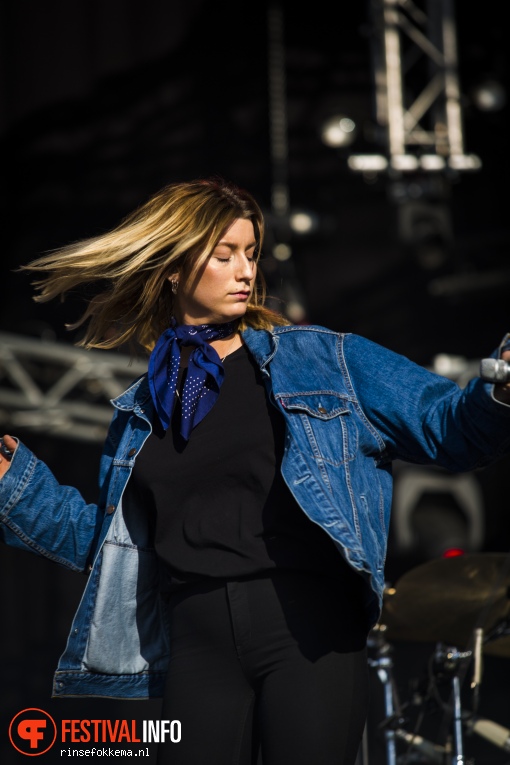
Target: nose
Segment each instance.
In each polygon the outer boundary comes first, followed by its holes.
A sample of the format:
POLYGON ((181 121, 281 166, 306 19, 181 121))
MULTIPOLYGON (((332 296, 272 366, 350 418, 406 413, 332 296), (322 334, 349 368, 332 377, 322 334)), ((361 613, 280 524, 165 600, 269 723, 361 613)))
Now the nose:
POLYGON ((245 254, 246 253, 240 253, 237 259, 236 278, 241 281, 251 281, 254 275, 255 271, 255 263, 253 260, 249 260, 245 254))

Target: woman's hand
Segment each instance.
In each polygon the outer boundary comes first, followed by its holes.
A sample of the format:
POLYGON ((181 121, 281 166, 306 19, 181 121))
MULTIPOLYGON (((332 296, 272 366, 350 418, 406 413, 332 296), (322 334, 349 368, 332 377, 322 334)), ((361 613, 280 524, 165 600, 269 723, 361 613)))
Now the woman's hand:
MULTIPOLYGON (((10 466, 10 458, 5 454, 4 450, 0 446, 0 480, 5 474, 10 466)), ((13 454, 17 447, 17 443, 15 439, 8 435, 4 435, 2 439, 1 438, 3 445, 7 450, 13 454)))

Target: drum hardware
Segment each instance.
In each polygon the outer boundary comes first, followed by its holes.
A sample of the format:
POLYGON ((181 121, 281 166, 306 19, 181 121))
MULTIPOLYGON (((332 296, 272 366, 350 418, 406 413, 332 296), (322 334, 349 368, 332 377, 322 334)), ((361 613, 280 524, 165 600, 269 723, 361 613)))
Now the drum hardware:
POLYGON ((456 647, 446 646, 440 643, 436 647, 434 658, 436 665, 442 668, 442 673, 451 677, 451 709, 450 713, 452 717, 453 739, 454 748, 453 757, 451 761, 453 765, 464 765, 466 761, 464 756, 463 735, 463 718, 461 700, 461 686, 459 669, 461 668, 463 661, 472 657, 472 651, 466 651, 462 652, 458 651, 456 647))
POLYGON ((420 695, 411 702, 401 705, 396 690, 393 672, 394 666, 392 655, 394 649, 386 639, 384 625, 378 625, 369 644, 376 649, 376 656, 369 660, 369 666, 376 670, 377 676, 384 689, 384 718, 378 726, 385 736, 386 765, 409 765, 416 763, 431 765, 469 765, 464 755, 463 738, 463 727, 470 716, 463 713, 461 705, 461 689, 459 677, 459 668, 461 664, 472 657, 472 651, 459 651, 454 647, 438 643, 429 664, 434 677, 434 685, 439 686, 448 683, 452 700, 450 705, 440 697, 439 692, 434 694, 435 705, 452 714, 452 735, 448 736, 445 744, 438 744, 423 737, 416 732, 409 731, 404 726, 410 722, 404 711, 411 705, 418 707, 425 705, 428 699, 428 695, 420 695), (403 741, 408 747, 403 755, 397 755, 397 741, 403 741))
POLYGON ((415 752, 414 758, 410 753, 406 753, 403 757, 400 757, 396 760, 403 765, 409 765, 413 762, 428 763, 431 765, 445 765, 449 751, 448 747, 438 745, 431 742, 417 734, 411 733, 403 729, 398 728, 394 730, 396 738, 405 742, 409 748, 409 752, 415 752))
MULTIPOLYGON (((384 703, 385 721, 393 720, 400 705, 398 701, 393 675, 393 669, 392 648, 385 638, 386 629, 384 625, 377 625, 372 632, 372 640, 369 639, 369 646, 375 647, 375 658, 368 660, 369 666, 376 670, 376 674, 384 689, 384 703)), ((384 725, 384 733, 386 753, 386 765, 397 765, 396 751, 395 732, 390 725, 384 725)))
POLYGON ((387 765, 407 765, 414 761, 410 758, 414 752, 421 756, 426 754, 429 762, 444 765, 444 747, 439 747, 420 736, 406 730, 403 726, 407 724, 408 720, 399 699, 393 674, 393 647, 386 639, 385 634, 386 630, 385 625, 379 624, 374 628, 369 639, 369 646, 375 649, 375 658, 369 658, 369 666, 376 670, 377 676, 383 687, 385 717, 377 728, 383 733, 385 742, 386 758, 387 765), (397 740, 405 741, 407 745, 407 753, 404 764, 401 757, 397 757, 397 740))
POLYGON ((376 656, 370 663, 384 687, 385 718, 380 726, 385 734, 387 765, 408 765, 419 762, 434 765, 469 765, 464 753, 463 732, 476 733, 505 751, 510 751, 510 731, 497 723, 477 717, 478 695, 482 680, 483 654, 510 657, 510 555, 483 553, 429 561, 404 574, 394 587, 385 589, 380 623, 373 632, 372 646, 376 648, 376 656), (397 698, 393 674, 392 641, 436 642, 436 647, 429 661, 429 687, 426 693, 416 696, 411 703, 418 708, 431 701, 445 713, 447 732, 437 738, 447 741, 443 747, 405 729, 409 722, 402 714, 403 709, 397 698), (462 683, 471 664, 473 673, 470 685, 472 692, 472 708, 468 713, 462 709, 461 696, 462 683), (407 754, 397 758, 396 743, 399 739, 408 745, 407 754), (448 688, 448 701, 441 697, 440 688, 446 684, 448 688))
MULTIPOLYGON (((386 589, 381 618, 386 627, 387 640, 429 641, 453 646, 459 654, 468 649, 471 653, 473 667, 471 712, 477 714, 483 666, 483 654, 510 657, 510 555, 497 553, 474 553, 451 558, 434 559, 416 567, 402 576, 393 588, 386 589)), ((467 661, 458 664, 456 682, 461 688, 468 666, 467 661)), ((452 688, 452 716, 454 712, 456 689, 452 688)))
POLYGON ((369 660, 369 666, 376 670, 377 676, 384 688, 384 708, 385 716, 378 728, 383 733, 385 741, 386 765, 410 765, 414 763, 437 765, 446 765, 450 750, 449 746, 441 746, 427 740, 418 734, 409 731, 402 727, 410 722, 404 713, 409 704, 402 706, 399 700, 393 675, 393 660, 392 656, 393 648, 385 636, 385 625, 379 624, 374 628, 369 639, 369 646, 375 649, 375 657, 369 660), (405 755, 397 756, 397 741, 405 742, 407 746, 405 755))
POLYGON ((474 717, 468 724, 468 732, 473 734, 473 732, 487 740, 499 748, 510 753, 510 730, 495 722, 487 719, 474 717))

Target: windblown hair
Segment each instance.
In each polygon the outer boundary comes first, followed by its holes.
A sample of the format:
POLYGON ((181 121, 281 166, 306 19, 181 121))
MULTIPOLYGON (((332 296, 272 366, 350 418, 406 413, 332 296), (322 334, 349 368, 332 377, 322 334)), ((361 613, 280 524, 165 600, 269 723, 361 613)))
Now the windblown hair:
MULTIPOLYGON (((126 344, 151 350, 160 334, 168 327, 173 308, 173 296, 167 276, 179 272, 181 283, 196 276, 226 231, 236 219, 247 219, 253 223, 257 243, 255 257, 259 260, 264 236, 264 219, 259 206, 248 192, 222 179, 211 178, 170 184, 154 195, 112 230, 104 234, 77 242, 51 252, 25 265, 21 269, 44 273, 44 277, 34 282, 37 293, 34 298, 38 302, 48 301, 58 296, 63 298, 74 288, 100 284, 100 291, 87 301, 86 309, 78 321, 66 327, 73 330, 85 324, 84 337, 77 343, 83 347, 110 349, 126 344)), ((283 316, 265 307, 265 282, 259 268, 255 288, 240 323, 240 328, 268 329, 289 323, 283 316)))

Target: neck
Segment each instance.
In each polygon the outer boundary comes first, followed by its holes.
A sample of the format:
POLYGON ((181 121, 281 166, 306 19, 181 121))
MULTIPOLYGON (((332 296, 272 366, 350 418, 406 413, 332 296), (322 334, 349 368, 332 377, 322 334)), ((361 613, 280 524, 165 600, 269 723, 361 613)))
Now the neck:
POLYGON ((218 328, 229 325, 238 326, 239 322, 239 318, 233 317, 233 319, 213 321, 215 320, 199 319, 184 315, 184 317, 174 312, 171 317, 171 321, 175 326, 190 327, 218 327, 218 328))
POLYGON ((214 347, 223 362, 224 357, 225 358, 242 345, 242 341, 239 334, 236 330, 232 335, 224 339, 211 342, 212 347, 214 347))
MULTIPOLYGON (((222 361, 228 356, 240 347, 243 343, 240 333, 237 330, 237 322, 232 322, 235 328, 233 332, 225 337, 216 339, 209 342, 209 345, 214 348, 222 361)), ((189 356, 194 352, 194 346, 188 345, 181 346, 181 361, 180 366, 185 369, 188 365, 189 356)), ((186 325, 189 326, 200 326, 198 325, 186 325)))

